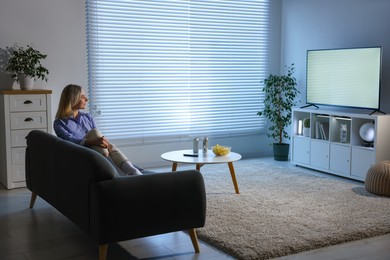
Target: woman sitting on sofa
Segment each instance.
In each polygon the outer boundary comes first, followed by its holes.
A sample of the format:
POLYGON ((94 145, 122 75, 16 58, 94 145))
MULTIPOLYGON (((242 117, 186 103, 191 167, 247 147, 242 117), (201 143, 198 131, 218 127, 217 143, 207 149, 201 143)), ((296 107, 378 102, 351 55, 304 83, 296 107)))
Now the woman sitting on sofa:
POLYGON ((80 111, 81 109, 85 109, 88 100, 81 86, 72 84, 65 86, 62 92, 58 108, 53 126, 56 134, 59 137, 77 144, 92 148, 107 157, 109 156, 118 168, 119 167, 126 175, 140 175, 142 174, 115 145, 111 144, 100 132, 97 128, 94 120, 90 113, 85 113, 80 111))

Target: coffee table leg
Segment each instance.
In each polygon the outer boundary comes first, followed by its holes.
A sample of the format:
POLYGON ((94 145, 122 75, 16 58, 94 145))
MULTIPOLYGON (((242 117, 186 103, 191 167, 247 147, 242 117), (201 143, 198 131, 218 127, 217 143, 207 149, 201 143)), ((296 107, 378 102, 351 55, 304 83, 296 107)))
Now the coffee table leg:
POLYGON ((172 168, 172 172, 176 171, 177 169, 177 167, 178 163, 174 162, 173 161, 172 168))
POLYGON ((234 186, 236 194, 239 194, 239 190, 238 185, 235 174, 234 167, 232 162, 228 162, 228 164, 231 176, 234 186))

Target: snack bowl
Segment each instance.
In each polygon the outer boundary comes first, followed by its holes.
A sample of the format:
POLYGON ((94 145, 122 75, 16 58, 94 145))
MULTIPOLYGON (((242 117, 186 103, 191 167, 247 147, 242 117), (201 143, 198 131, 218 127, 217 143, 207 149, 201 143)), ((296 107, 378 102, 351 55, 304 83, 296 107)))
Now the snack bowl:
POLYGON ((230 153, 231 149, 231 147, 229 146, 223 146, 218 144, 216 145, 211 147, 211 149, 216 156, 224 156, 230 153))

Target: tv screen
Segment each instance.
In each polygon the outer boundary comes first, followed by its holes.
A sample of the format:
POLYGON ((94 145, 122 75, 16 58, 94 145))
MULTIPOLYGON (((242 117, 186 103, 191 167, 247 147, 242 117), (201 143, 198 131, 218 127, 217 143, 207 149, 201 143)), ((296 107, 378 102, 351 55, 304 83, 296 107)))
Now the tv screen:
POLYGON ((380 89, 381 67, 382 47, 368 47, 366 48, 332 49, 316 50, 307 50, 307 74, 306 81, 307 85, 306 100, 307 104, 340 106, 349 107, 373 109, 378 110, 380 107, 380 89))

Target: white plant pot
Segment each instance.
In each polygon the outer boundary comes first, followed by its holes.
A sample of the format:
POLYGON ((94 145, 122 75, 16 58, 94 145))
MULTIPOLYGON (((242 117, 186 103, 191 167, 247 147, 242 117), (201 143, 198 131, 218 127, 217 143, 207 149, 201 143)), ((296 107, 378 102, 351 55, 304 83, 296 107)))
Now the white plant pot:
POLYGON ((309 137, 310 135, 310 128, 304 127, 303 130, 303 134, 305 137, 309 137))
POLYGON ((33 89, 34 80, 35 79, 27 75, 23 74, 19 74, 18 76, 18 80, 20 85, 20 88, 23 90, 29 90, 33 89))

